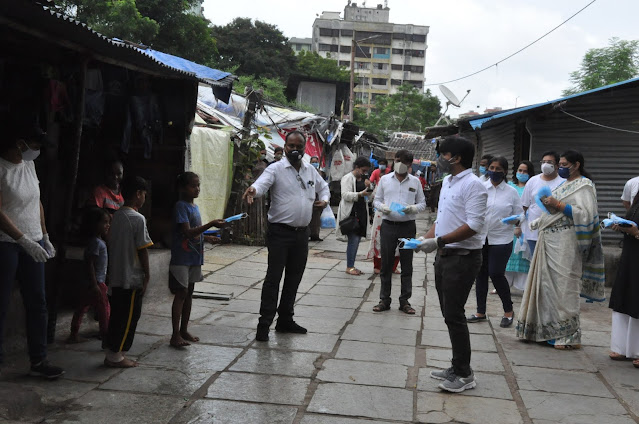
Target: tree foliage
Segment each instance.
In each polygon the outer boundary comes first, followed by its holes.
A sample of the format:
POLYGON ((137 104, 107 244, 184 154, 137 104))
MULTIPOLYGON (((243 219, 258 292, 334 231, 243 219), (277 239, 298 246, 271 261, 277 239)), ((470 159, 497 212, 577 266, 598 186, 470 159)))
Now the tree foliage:
POLYGON ((356 108, 354 122, 368 131, 380 136, 388 136, 394 131, 420 132, 433 125, 438 119, 441 107, 439 99, 428 90, 424 93, 412 85, 405 83, 398 88, 398 92, 389 96, 381 96, 376 99, 375 107, 368 117, 363 109, 356 108))
POLYGON ((322 57, 316 52, 305 51, 303 50, 297 55, 297 66, 296 73, 310 77, 335 81, 348 82, 350 81, 350 71, 346 67, 338 66, 337 60, 322 57))
POLYGON ((589 49, 584 56, 579 70, 575 71, 570 74, 570 80, 573 86, 563 92, 564 97, 570 95, 633 78, 639 75, 639 40, 634 40, 630 41, 613 38, 609 40, 609 47, 589 49))
POLYGON ((253 22, 248 18, 237 18, 225 26, 212 26, 212 32, 217 41, 219 56, 217 60, 217 66, 222 69, 226 69, 237 66, 237 75, 252 75, 256 77, 277 78, 283 81, 287 80, 290 73, 295 68, 296 60, 293 50, 289 46, 287 38, 276 26, 257 20, 253 22))

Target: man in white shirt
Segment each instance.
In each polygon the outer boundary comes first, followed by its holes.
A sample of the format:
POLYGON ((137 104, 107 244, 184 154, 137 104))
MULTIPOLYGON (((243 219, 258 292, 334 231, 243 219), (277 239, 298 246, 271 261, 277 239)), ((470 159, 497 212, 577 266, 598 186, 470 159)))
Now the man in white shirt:
POLYGON ((478 176, 481 182, 485 183, 489 181, 489 179, 486 174, 488 169, 488 165, 491 160, 492 160, 493 156, 494 155, 488 154, 484 154, 486 155, 483 155, 479 163, 479 171, 478 169, 479 174, 478 176))
MULTIPOLYGON (((541 173, 531 177, 526 184, 522 195, 521 202, 526 215, 528 224, 540 217, 543 212, 535 201, 535 196, 541 187, 547 186, 552 190, 566 180, 558 175, 558 170, 559 154, 554 151, 549 151, 542 154, 541 167, 541 173)), ((529 229, 529 225, 525 225, 523 229, 525 237, 528 242, 532 256, 534 252, 538 238, 538 231, 529 229)))
POLYGON ((307 330, 293 321, 294 305, 298 287, 304 272, 308 254, 309 228, 313 207, 323 208, 327 206, 330 196, 328 185, 314 167, 302 160, 305 149, 306 138, 300 131, 294 131, 286 135, 284 151, 286 157, 266 168, 262 174, 245 192, 243 197, 249 205, 253 203, 253 198, 262 196, 270 189, 271 203, 268 213, 267 247, 268 251, 268 268, 262 288, 260 314, 256 337, 256 341, 268 341, 270 327, 277 311, 278 320, 275 328, 277 332, 306 334, 307 330), (280 281, 285 268, 286 270, 280 301, 278 306, 278 296, 280 281), (316 193, 320 199, 316 201, 316 193))
POLYGON ((447 325, 453 353, 452 366, 447 370, 431 372, 430 377, 444 381, 438 386, 443 390, 454 392, 461 392, 476 386, 474 374, 470 366, 471 347, 464 307, 482 263, 482 251, 487 199, 487 190, 478 177, 473 174, 471 169, 474 155, 474 143, 459 136, 449 136, 444 139, 438 147, 438 168, 450 174, 443 180, 438 209, 437 219, 426 235, 418 249, 427 253, 438 250, 434 265, 435 271, 435 283, 443 316, 447 325))
POLYGON ((635 177, 629 180, 628 180, 624 187, 623 192, 621 198, 624 208, 628 211, 635 197, 639 191, 639 177, 635 177))
MULTIPOLYGON (((380 297, 380 303, 373 308, 376 313, 390 309, 391 299, 391 280, 395 254, 400 238, 414 238, 416 233, 416 215, 426 209, 426 202, 420 179, 409 174, 409 169, 412 165, 414 155, 407 150, 400 150, 395 153, 394 172, 382 176, 377 187, 374 205, 384 215, 380 231, 380 246, 381 263, 380 278, 381 282, 380 297), (395 209, 395 205, 402 210, 391 211, 391 205, 395 209)), ((414 309, 408 301, 412 294, 413 250, 407 249, 400 249, 401 275, 401 293, 399 299, 399 309, 408 314, 416 314, 414 309)))

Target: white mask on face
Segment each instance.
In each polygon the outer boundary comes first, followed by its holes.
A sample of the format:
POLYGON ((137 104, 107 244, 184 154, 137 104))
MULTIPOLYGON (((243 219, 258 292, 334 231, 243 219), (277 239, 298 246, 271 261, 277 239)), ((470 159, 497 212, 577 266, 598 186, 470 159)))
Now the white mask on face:
POLYGON ((403 175, 407 174, 408 170, 408 166, 400 162, 396 162, 394 165, 394 170, 397 174, 402 175, 403 175))
POLYGON ((28 161, 34 161, 40 154, 40 150, 35 150, 30 148, 26 143, 24 143, 27 148, 27 150, 25 151, 21 151, 22 157, 23 160, 28 161))
POLYGON ((543 163, 541 166, 541 170, 544 175, 548 176, 552 174, 555 170, 555 166, 551 164, 547 163, 543 163))

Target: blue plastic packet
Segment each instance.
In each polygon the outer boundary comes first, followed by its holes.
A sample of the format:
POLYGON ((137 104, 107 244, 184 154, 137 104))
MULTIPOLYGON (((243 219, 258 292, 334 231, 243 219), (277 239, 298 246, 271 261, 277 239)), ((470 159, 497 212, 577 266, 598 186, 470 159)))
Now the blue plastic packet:
POLYGON ((601 228, 608 228, 615 224, 623 227, 638 226, 635 222, 628 220, 619 217, 613 213, 609 213, 607 219, 602 220, 600 224, 601 228))
POLYGON ((414 249, 416 248, 420 245, 421 241, 413 238, 409 239, 404 238, 400 238, 399 248, 402 249, 414 249))
POLYGON ((505 224, 514 225, 518 225, 524 218, 524 214, 520 214, 518 215, 513 215, 502 219, 501 222, 505 224))
POLYGON ((218 236, 221 234, 220 230, 208 230, 203 232, 203 235, 218 236))
POLYGON ((225 222, 230 222, 243 219, 249 216, 248 215, 247 213, 241 213, 227 218, 226 217, 225 222))
POLYGON ((542 211, 549 214, 550 213, 546 208, 542 201, 544 198, 549 197, 553 194, 552 193, 551 189, 547 186, 542 186, 535 195, 535 201, 542 211))
POLYGON ((389 206, 392 212, 395 212, 401 215, 405 215, 406 214, 402 211, 405 209, 405 206, 401 204, 396 202, 392 202, 389 206))

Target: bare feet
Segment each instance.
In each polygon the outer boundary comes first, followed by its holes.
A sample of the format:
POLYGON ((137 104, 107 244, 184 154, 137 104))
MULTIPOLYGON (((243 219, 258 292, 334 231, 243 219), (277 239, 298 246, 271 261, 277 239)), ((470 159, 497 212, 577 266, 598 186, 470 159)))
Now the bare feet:
POLYGON ((170 346, 177 348, 180 348, 185 347, 190 345, 190 343, 185 340, 182 336, 178 334, 179 335, 173 335, 170 341, 170 346))
POLYGON ((191 335, 188 331, 183 331, 185 332, 181 332, 180 334, 182 338, 183 339, 190 342, 197 342, 200 340, 199 337, 191 335))
POLYGON ((121 361, 117 362, 112 362, 105 358, 104 363, 105 366, 113 368, 129 368, 136 367, 138 366, 138 362, 124 357, 121 361))
POLYGON ((89 339, 75 335, 71 334, 66 340, 65 343, 70 344, 74 344, 81 343, 89 341, 89 339))

